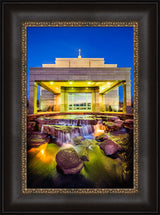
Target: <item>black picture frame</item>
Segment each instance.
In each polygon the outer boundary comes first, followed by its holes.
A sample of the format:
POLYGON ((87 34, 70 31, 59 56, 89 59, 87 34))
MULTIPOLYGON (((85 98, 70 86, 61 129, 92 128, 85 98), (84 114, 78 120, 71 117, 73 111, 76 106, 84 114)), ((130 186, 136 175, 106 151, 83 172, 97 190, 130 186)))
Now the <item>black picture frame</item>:
POLYGON ((157 151, 158 147, 158 122, 157 118, 158 114, 158 102, 157 98, 158 94, 158 53, 157 39, 158 23, 157 16, 158 4, 155 0, 151 2, 45 2, 3 2, 2 5, 2 64, 2 213, 8 213, 53 212, 66 212, 70 213, 77 212, 129 212, 158 213, 158 155, 157 151), (108 20, 115 21, 130 21, 135 20, 139 22, 140 29, 139 32, 139 73, 138 88, 139 96, 138 100, 139 116, 139 175, 139 192, 135 194, 84 194, 30 194, 24 195, 21 191, 21 108, 22 104, 21 99, 21 25, 22 21, 52 21, 104 21, 108 20))

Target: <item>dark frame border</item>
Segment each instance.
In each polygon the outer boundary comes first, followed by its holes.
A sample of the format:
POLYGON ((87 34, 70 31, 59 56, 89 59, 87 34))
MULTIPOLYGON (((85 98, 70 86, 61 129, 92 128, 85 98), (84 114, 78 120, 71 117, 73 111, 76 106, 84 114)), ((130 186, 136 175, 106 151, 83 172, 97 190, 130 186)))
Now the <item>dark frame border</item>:
POLYGON ((157 54, 157 3, 109 3, 95 3, 87 2, 75 3, 3 3, 3 41, 4 45, 3 50, 3 59, 4 64, 2 76, 2 90, 3 96, 2 105, 3 129, 2 133, 3 139, 2 157, 4 173, 2 182, 3 194, 3 212, 63 212, 80 212, 84 211, 93 212, 125 212, 130 211, 153 212, 157 212, 157 190, 158 186, 157 173, 157 123, 155 129, 155 122, 157 122, 157 90, 158 83, 157 76, 157 65, 158 61, 157 54), (138 194, 131 194, 127 195, 121 194, 93 194, 87 195, 65 194, 47 195, 42 194, 22 195, 20 188, 21 180, 21 155, 20 151, 21 141, 21 95, 21 67, 20 30, 21 22, 26 21, 47 21, 51 20, 60 21, 93 21, 120 20, 118 21, 136 20, 140 23, 140 30, 139 34, 140 42, 139 89, 139 117, 140 125, 139 132, 141 133, 140 138, 140 148, 139 152, 140 168, 140 190, 138 194))

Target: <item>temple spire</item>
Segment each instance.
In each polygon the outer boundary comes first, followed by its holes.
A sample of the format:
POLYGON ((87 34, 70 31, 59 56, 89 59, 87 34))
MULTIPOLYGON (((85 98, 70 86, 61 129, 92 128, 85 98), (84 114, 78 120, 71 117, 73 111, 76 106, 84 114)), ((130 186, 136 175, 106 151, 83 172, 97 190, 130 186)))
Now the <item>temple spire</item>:
POLYGON ((79 49, 79 54, 78 58, 81 58, 81 49, 79 49))

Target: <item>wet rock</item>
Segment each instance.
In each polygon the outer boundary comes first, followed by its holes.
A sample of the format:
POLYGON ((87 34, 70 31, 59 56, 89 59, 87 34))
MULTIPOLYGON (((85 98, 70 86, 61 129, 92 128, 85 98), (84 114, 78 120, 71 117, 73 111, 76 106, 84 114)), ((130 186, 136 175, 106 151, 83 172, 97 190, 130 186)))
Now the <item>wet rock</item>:
POLYGON ((118 118, 119 119, 115 119, 114 122, 118 122, 122 121, 123 123, 123 120, 122 120, 118 118))
POLYGON ((132 119, 126 119, 124 123, 124 126, 126 129, 133 130, 133 126, 134 120, 132 119))
POLYGON ((41 131, 42 125, 47 124, 47 120, 46 122, 45 117, 41 117, 43 116, 39 117, 36 119, 35 120, 37 123, 38 130, 41 131))
POLYGON ((115 124, 120 126, 121 129, 124 123, 122 120, 118 119, 114 121, 114 123, 117 123, 115 124))
POLYGON ((63 172, 65 174, 76 174, 80 172, 83 167, 83 164, 76 151, 72 148, 66 148, 68 149, 63 149, 59 151, 56 155, 56 159, 57 165, 63 172))
POLYGON ((84 143, 82 141, 85 139, 81 136, 77 136, 79 137, 75 137, 73 140, 73 141, 75 145, 80 145, 84 143))
POLYGON ((97 124, 97 120, 95 119, 78 119, 78 125, 96 125, 97 124))
POLYGON ((129 149, 130 151, 130 143, 132 139, 131 135, 125 131, 127 129, 123 128, 122 130, 117 131, 113 131, 109 133, 110 138, 121 146, 124 150, 128 150, 129 149))
POLYGON ((77 153, 78 153, 79 156, 82 161, 89 161, 89 148, 83 145, 84 146, 80 145, 77 145, 79 146, 75 146, 77 147, 75 148, 77 153))
POLYGON ((108 139, 104 141, 99 145, 102 150, 103 150, 106 155, 113 155, 122 149, 121 148, 121 147, 113 141, 110 139, 108 139))
POLYGON ((126 129, 124 128, 122 128, 122 129, 114 131, 110 131, 112 132, 108 133, 114 136, 117 136, 119 139, 119 135, 129 136, 129 134, 128 134, 126 129))
POLYGON ((117 116, 109 115, 97 115, 97 120, 100 120, 113 122, 117 119, 121 119, 117 116))
POLYGON ((61 147, 62 145, 63 147, 63 143, 60 139, 56 139, 55 141, 56 145, 61 147))
POLYGON ((107 116, 107 121, 113 122, 118 119, 120 118, 117 116, 107 116))
POLYGON ((96 140, 92 139, 86 139, 82 141, 82 144, 85 146, 89 147, 90 145, 94 145, 98 142, 96 140))
POLYGON ((74 116, 74 119, 73 116, 68 116, 70 117, 64 116, 50 116, 48 117, 39 117, 35 120, 37 121, 39 130, 41 130, 42 125, 46 124, 49 125, 70 125, 77 126, 92 125, 96 125, 97 123, 97 119, 92 117, 88 117, 74 116))
POLYGON ((133 124, 133 121, 135 120, 131 119, 126 119, 125 122, 125 124, 133 124))
POLYGON ((95 137, 96 141, 103 141, 107 139, 108 139, 108 135, 104 132, 104 133, 100 135, 95 137))
POLYGON ((32 121, 31 121, 27 123, 27 133, 30 134, 35 130, 36 126, 36 122, 32 121))
POLYGON ((121 129, 123 126, 123 121, 121 120, 119 120, 115 122, 109 122, 111 121, 104 122, 105 127, 106 125, 106 130, 108 131, 112 131, 121 129))
POLYGON ((43 133, 50 134, 54 136, 55 137, 59 137, 61 134, 68 133, 72 134, 76 132, 80 133, 80 128, 82 127, 78 126, 74 126, 58 125, 43 125, 42 130, 43 133))
POLYGON ((42 134, 39 132, 33 132, 32 134, 28 139, 28 143, 27 145, 28 149, 38 147, 43 144, 49 143, 49 139, 50 140, 47 136, 47 135, 42 134))

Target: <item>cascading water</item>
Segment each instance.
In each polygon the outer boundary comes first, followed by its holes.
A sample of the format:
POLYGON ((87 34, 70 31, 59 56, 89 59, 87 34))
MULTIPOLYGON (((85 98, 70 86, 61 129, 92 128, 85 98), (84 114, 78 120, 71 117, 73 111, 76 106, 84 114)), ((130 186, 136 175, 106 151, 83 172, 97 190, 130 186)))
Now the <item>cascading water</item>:
POLYGON ((41 133, 44 133, 44 126, 42 124, 41 129, 41 133))
POLYGON ((91 138, 91 137, 94 131, 94 127, 91 125, 85 125, 81 127, 80 130, 80 135, 86 138, 92 139, 91 138))
POLYGON ((56 139, 56 142, 60 145, 64 144, 68 144, 68 143, 72 144, 74 143, 73 141, 77 136, 81 136, 85 139, 94 139, 93 132, 94 134, 94 126, 92 123, 92 122, 87 119, 74 120, 70 119, 72 120, 60 120, 60 121, 53 124, 48 124, 50 125, 44 124, 42 124, 41 129, 41 133, 46 133, 52 136, 53 139, 56 139), (68 126, 69 130, 70 131, 68 131, 63 128, 67 128, 68 126), (62 128, 64 129, 61 129, 62 128))
POLYGON ((91 125, 83 125, 85 126, 81 126, 79 129, 71 131, 70 133, 60 132, 58 132, 57 142, 60 143, 66 144, 70 143, 73 144, 73 139, 77 137, 78 136, 82 136, 87 139, 89 139, 93 138, 94 127, 91 125))

